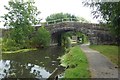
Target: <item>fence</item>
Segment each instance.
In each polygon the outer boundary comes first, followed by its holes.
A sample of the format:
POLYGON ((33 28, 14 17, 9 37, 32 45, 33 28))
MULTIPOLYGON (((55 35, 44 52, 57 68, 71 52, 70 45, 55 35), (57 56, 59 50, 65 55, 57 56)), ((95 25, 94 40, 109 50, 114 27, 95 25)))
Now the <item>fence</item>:
POLYGON ((52 24, 54 24, 62 22, 69 22, 74 21, 78 21, 78 19, 76 18, 62 18, 64 19, 60 19, 49 21, 48 20, 47 25, 52 24))

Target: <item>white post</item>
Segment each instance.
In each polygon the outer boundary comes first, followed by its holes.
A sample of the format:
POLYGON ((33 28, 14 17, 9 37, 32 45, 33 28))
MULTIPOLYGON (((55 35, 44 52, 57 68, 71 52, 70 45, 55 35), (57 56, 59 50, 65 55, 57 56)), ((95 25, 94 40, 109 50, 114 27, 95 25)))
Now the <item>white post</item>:
POLYGON ((72 18, 70 18, 70 21, 72 21, 72 18))
POLYGON ((63 23, 63 18, 62 21, 63 23))

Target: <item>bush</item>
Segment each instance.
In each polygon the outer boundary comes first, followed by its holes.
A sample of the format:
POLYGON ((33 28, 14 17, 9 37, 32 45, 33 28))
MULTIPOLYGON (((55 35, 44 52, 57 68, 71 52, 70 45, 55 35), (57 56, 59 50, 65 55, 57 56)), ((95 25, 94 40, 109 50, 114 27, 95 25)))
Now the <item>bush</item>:
POLYGON ((21 43, 16 43, 15 40, 14 40, 10 38, 3 38, 1 47, 2 49, 2 51, 13 51, 21 49, 31 48, 30 41, 31 40, 25 40, 27 41, 23 40, 23 41, 24 43, 19 44, 21 43))
POLYGON ((50 35, 49 31, 47 31, 44 27, 40 27, 33 38, 32 37, 33 44, 32 42, 33 46, 34 46, 38 48, 43 47, 49 46, 50 42, 50 35))
POLYGON ((8 38, 3 38, 2 43, 2 51, 12 51, 20 49, 14 40, 13 40, 9 38, 7 39, 8 38))

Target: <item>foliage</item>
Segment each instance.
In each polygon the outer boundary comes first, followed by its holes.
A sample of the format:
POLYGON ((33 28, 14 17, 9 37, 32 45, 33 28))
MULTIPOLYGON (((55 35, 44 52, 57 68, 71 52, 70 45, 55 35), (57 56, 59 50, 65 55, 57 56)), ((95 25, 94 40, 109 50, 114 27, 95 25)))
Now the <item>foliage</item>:
POLYGON ((41 12, 38 12, 36 7, 34 5, 33 7, 34 1, 32 0, 28 0, 30 1, 25 2, 22 0, 10 0, 9 2, 9 6, 7 6, 9 7, 5 6, 5 9, 8 10, 8 13, 1 17, 4 18, 5 24, 5 26, 8 26, 10 31, 9 37, 7 37, 12 39, 12 41, 13 41, 17 44, 22 46, 23 45, 22 49, 23 48, 25 48, 29 45, 26 45, 30 43, 28 42, 31 35, 33 31, 33 27, 30 25, 38 23, 38 19, 37 21, 36 16, 41 12))
POLYGON ((81 40, 79 39, 80 40, 80 42, 78 41, 78 43, 88 43, 88 36, 85 35, 85 34, 82 33, 82 32, 75 32, 75 34, 78 38, 81 38, 81 40), (81 41, 81 40, 83 40, 81 41))
POLYGON ((50 32, 45 29, 44 27, 40 27, 33 38, 32 37, 33 44, 34 46, 39 48, 40 47, 45 47, 49 45, 50 43, 50 32))
POLYGON ((75 43, 88 43, 88 36, 87 36, 84 34, 80 32, 67 32, 63 34, 62 37, 62 46, 66 48, 70 48, 68 47, 72 46, 77 44, 75 43), (70 38, 72 38, 72 36, 76 36, 78 38, 78 42, 76 40, 76 42, 70 38))
POLYGON ((38 21, 36 18, 36 17, 40 12, 37 11, 37 7, 33 6, 34 3, 33 0, 29 0, 28 2, 24 2, 23 0, 10 0, 9 2, 9 6, 7 7, 8 6, 4 6, 7 11, 8 9, 8 14, 6 14, 3 16, 1 17, 4 18, 5 22, 5 27, 6 25, 13 28, 17 28, 21 26, 18 25, 23 25, 20 27, 25 27, 26 25, 29 26, 29 25, 34 23, 35 25, 38 21))
POLYGON ((88 6, 93 8, 92 14, 93 14, 95 18, 101 17, 102 18, 103 18, 111 30, 111 32, 119 38, 120 34, 119 32, 120 28, 120 1, 118 2, 101 2, 98 0, 98 2, 92 1, 94 0, 88 0, 90 1, 86 0, 83 2, 85 6, 88 6))
POLYGON ((0 44, 2 44, 2 38, 0 38, 0 44))
POLYGON ((18 44, 17 45, 15 41, 9 38, 3 38, 2 43, 2 51, 13 51, 21 48, 20 47, 18 44), (18 46, 19 46, 19 47, 18 48, 18 46))
POLYGON ((72 47, 69 52, 61 57, 61 65, 69 68, 65 70, 65 72, 64 77, 67 78, 89 78, 90 76, 90 74, 88 68, 88 63, 85 55, 82 51, 79 46, 74 46, 76 47, 72 47))
POLYGON ((74 15, 72 15, 68 13, 54 13, 56 14, 52 14, 45 19, 47 20, 45 21, 50 22, 54 20, 59 20, 57 19, 61 20, 57 22, 61 22, 62 19, 67 20, 69 17, 69 20, 68 21, 72 20, 70 18, 74 18, 73 21, 78 21, 78 18, 74 15))
POLYGON ((63 34, 62 37, 62 46, 66 48, 70 48, 71 44, 70 39, 71 36, 72 38, 72 33, 71 32, 67 32, 63 34))
POLYGON ((88 43, 89 42, 88 37, 89 36, 87 36, 84 34, 83 33, 84 39, 84 43, 88 43))
MULTIPOLYGON (((98 51, 106 56, 114 63, 118 65, 118 61, 119 51, 118 52, 119 48, 118 46, 106 45, 90 45, 90 48, 94 49, 98 51)), ((120 65, 120 64, 119 63, 119 65, 120 65)))

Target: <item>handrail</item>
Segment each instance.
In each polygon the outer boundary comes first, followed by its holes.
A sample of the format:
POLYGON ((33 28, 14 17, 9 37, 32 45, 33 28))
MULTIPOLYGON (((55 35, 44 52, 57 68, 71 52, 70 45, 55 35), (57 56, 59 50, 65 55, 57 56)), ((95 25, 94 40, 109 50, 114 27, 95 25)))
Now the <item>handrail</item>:
POLYGON ((60 22, 64 22, 71 21, 69 22, 74 21, 78 21, 78 19, 76 18, 64 18, 62 19, 58 19, 50 21, 47 22, 47 25, 51 24, 55 24, 60 22))

